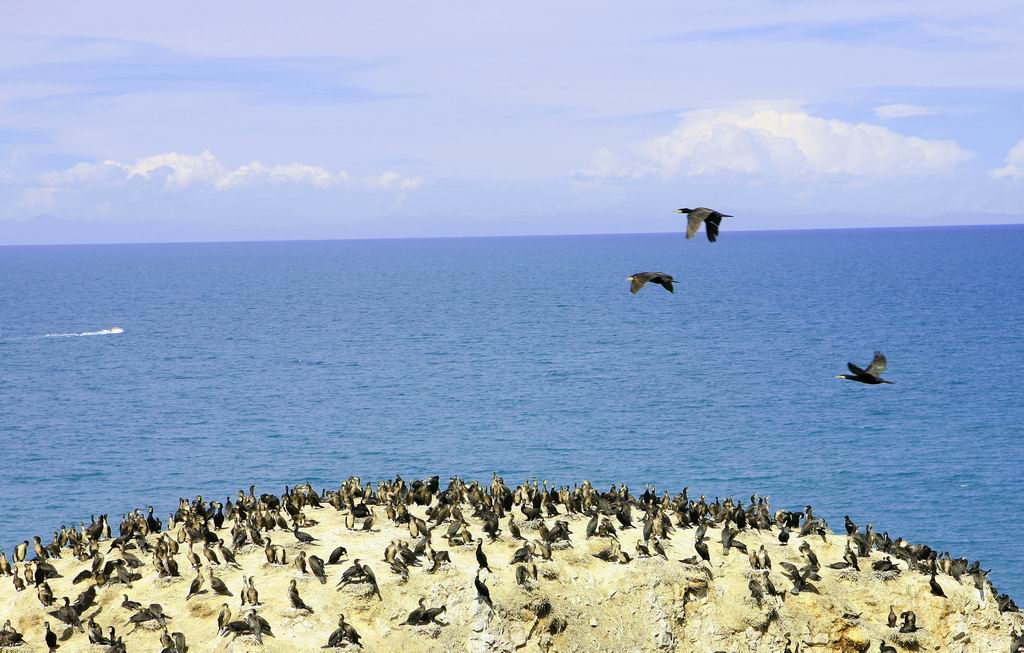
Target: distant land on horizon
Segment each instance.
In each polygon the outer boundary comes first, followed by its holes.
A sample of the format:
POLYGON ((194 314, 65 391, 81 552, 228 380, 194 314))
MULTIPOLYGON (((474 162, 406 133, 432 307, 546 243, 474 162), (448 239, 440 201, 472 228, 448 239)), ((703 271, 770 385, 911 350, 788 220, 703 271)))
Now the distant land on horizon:
MULTIPOLYGON (((391 228, 401 227, 401 233, 390 235, 375 233, 373 227, 377 220, 344 224, 332 229, 330 225, 290 227, 283 225, 266 225, 260 232, 252 233, 252 225, 214 225, 202 222, 122 223, 68 219, 42 213, 25 221, 0 221, 0 246, 193 243, 310 241, 547 236, 656 234, 673 232, 673 219, 659 220, 647 230, 617 228, 623 221, 610 222, 602 213, 594 230, 585 230, 582 220, 578 231, 552 229, 546 222, 551 216, 530 216, 481 220, 477 230, 468 230, 463 227, 447 228, 443 218, 401 217, 392 221, 391 228), (519 228, 508 229, 509 224, 519 228)), ((723 227, 725 232, 801 231, 893 228, 976 227, 1024 225, 1024 214, 980 214, 986 222, 964 223, 963 212, 924 218, 881 216, 867 218, 851 213, 825 212, 817 216, 797 216, 807 220, 829 218, 830 226, 800 225, 792 218, 781 220, 774 214, 758 217, 761 224, 743 224, 742 218, 730 220, 735 226, 723 227)))

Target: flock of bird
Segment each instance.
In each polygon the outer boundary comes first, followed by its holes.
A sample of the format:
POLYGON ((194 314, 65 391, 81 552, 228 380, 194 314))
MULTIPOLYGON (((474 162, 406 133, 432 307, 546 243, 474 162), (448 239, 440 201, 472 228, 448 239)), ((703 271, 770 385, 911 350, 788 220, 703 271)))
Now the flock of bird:
MULTIPOLYGON (((857 525, 847 516, 845 550, 841 561, 821 562, 811 542, 835 537, 810 505, 799 511, 773 510, 767 497, 751 496, 750 500, 690 498, 686 488, 674 497, 649 487, 637 497, 623 484, 601 493, 588 482, 571 487, 526 482, 512 489, 496 474, 489 485, 454 478, 442 489, 437 476, 408 483, 399 477, 374 485, 352 476, 336 490, 315 491, 309 484, 287 489, 280 495, 239 491, 234 501, 180 500, 165 529, 151 509, 123 515, 114 537, 106 514, 77 529, 62 527, 49 544, 23 542, 14 550, 13 563, 0 551, 0 576, 10 576, 19 593, 33 587, 47 615, 64 625, 60 634, 45 621, 42 637, 51 653, 79 632, 108 653, 126 653, 126 639, 140 628, 161 633, 161 653, 186 653, 189 647, 182 632, 168 632, 173 617, 158 603, 143 605, 126 594, 146 572, 171 582, 189 568, 195 573, 183 601, 236 596, 215 569, 238 568, 240 557, 264 554, 267 566, 287 566, 326 585, 330 567, 341 567, 335 587, 365 586, 361 600, 385 602, 377 576, 366 560, 350 559, 343 542, 325 543, 310 533, 319 522, 310 516, 318 510, 337 510, 352 538, 374 531, 381 510, 393 526, 408 530, 410 540, 392 540, 382 553, 383 569, 404 584, 412 573, 432 574, 452 565, 451 551, 434 547, 473 548, 478 568, 472 581, 479 608, 493 612, 496 607, 483 572, 492 573, 493 558, 483 546, 501 541, 516 548, 509 561, 517 584, 532 592, 543 589, 537 567, 573 543, 569 519, 586 520, 583 537, 608 542, 595 557, 612 564, 628 564, 637 558, 662 558, 667 561, 673 546, 691 539, 695 554, 677 562, 711 580, 715 577, 713 560, 721 563, 734 550, 746 555, 752 571, 748 587, 752 602, 780 607, 788 594, 819 593, 815 584, 827 573, 898 575, 903 571, 927 575, 932 597, 946 598, 941 582, 972 583, 981 602, 993 598, 1002 613, 1019 611, 1009 596, 997 593, 978 562, 972 562, 857 525), (52 561, 67 556, 82 566, 71 583, 88 585, 75 599, 54 596, 49 581, 61 577, 52 561), (97 594, 102 592, 121 594, 127 634, 119 634, 113 623, 105 629, 98 624, 97 594), (771 579, 772 559, 764 545, 747 544, 755 532, 762 543, 767 535, 778 541, 777 556, 796 547, 799 565, 782 559, 776 563, 792 587, 779 589, 771 579), (633 528, 639 535, 632 555, 621 546, 620 537, 633 528), (720 551, 712 552, 708 532, 720 528, 720 551), (291 539, 288 548, 271 540, 271 533, 291 539)), ((298 615, 317 610, 301 597, 294 577, 284 597, 261 597, 254 576, 242 576, 239 615, 225 601, 208 632, 226 638, 248 637, 257 644, 274 635, 273 626, 258 611, 268 602, 286 604, 298 615)), ((446 605, 431 606, 422 598, 400 626, 445 625, 446 605)), ((339 613, 335 630, 327 635, 323 648, 362 647, 357 628, 339 613)), ((563 632, 568 622, 545 600, 536 605, 536 622, 553 635, 563 632)), ((887 626, 896 633, 912 633, 923 628, 912 608, 898 612, 890 605, 887 626)), ((0 630, 0 647, 17 646, 26 640, 8 620, 0 630)), ((1024 653, 1024 637, 1013 632, 1013 653, 1024 653)), ((790 636, 783 653, 798 653, 790 648, 790 636)), ((871 619, 858 613, 845 619, 871 619)), ((879 642, 880 652, 895 650, 879 642)))
MULTIPOLYGON (((674 212, 688 215, 686 238, 693 239, 703 223, 709 241, 713 243, 717 241, 722 219, 734 216, 705 207, 699 207, 695 209, 681 208, 674 212)), ((892 384, 893 382, 882 379, 880 375, 886 370, 887 364, 885 356, 877 350, 872 362, 865 370, 852 363, 847 363, 850 374, 837 375, 835 378, 853 381, 869 385, 892 384)), ((673 294, 675 280, 673 276, 664 272, 653 272, 637 272, 626 279, 630 282, 630 290, 635 295, 648 283, 658 284, 673 294)))
MULTIPOLYGON (((180 500, 165 529, 151 511, 124 516, 114 538, 106 514, 79 529, 63 527, 46 546, 37 536, 31 546, 27 540, 15 548, 12 562, 0 551, 0 576, 10 576, 18 592, 34 586, 39 602, 63 628, 60 635, 46 621, 42 637, 51 652, 79 632, 110 653, 125 653, 125 638, 140 628, 160 629, 162 653, 187 653, 184 633, 168 631, 171 618, 160 604, 141 605, 124 594, 120 606, 128 615, 123 636, 112 623, 104 630, 90 613, 100 589, 116 585, 130 589, 148 565, 159 578, 181 577, 180 554, 195 573, 184 601, 203 595, 234 597, 234 593, 214 572, 221 566, 240 568, 236 556, 262 549, 268 565, 289 565, 326 583, 329 567, 345 564, 336 586, 366 585, 375 599, 384 601, 377 578, 369 564, 359 559, 348 561, 346 548, 338 543, 324 559, 302 549, 288 558, 288 550, 271 542, 270 531, 289 532, 299 547, 317 547, 319 540, 302 529, 317 524, 304 511, 331 507, 343 513, 349 530, 372 531, 377 506, 393 523, 407 527, 413 542, 393 541, 382 554, 389 572, 408 579, 412 568, 427 564, 426 574, 452 563, 448 551, 435 549, 434 531, 441 530, 449 546, 474 546, 478 569, 473 581, 478 602, 493 610, 494 606, 483 572, 491 572, 484 536, 492 542, 502 536, 500 519, 507 517, 508 536, 521 543, 510 560, 518 584, 531 588, 539 584, 535 559, 551 560, 556 543, 569 540, 572 533, 560 514, 589 516, 584 536, 608 538, 609 546, 596 556, 610 563, 627 564, 635 557, 668 557, 666 546, 681 530, 692 531, 695 555, 679 561, 713 576, 708 530, 721 527, 722 556, 734 549, 747 555, 752 570, 765 573, 774 564, 764 546, 746 546, 739 537, 751 530, 776 533, 781 547, 795 535, 803 564, 779 563, 792 587, 779 591, 767 573, 751 576, 748 587, 751 598, 759 605, 773 597, 784 599, 786 594, 814 593, 825 569, 900 573, 899 560, 907 570, 928 575, 931 595, 945 597, 938 575, 970 580, 981 595, 991 592, 1001 611, 1018 611, 1012 600, 992 587, 980 565, 873 531, 870 525, 862 532, 847 516, 844 559, 822 565, 810 543, 815 538, 827 539, 829 526, 807 506, 803 512, 771 511, 767 498, 752 496, 749 505, 730 499, 711 503, 682 494, 658 497, 651 489, 633 497, 625 485, 600 493, 587 483, 573 488, 523 484, 512 490, 497 476, 488 487, 455 479, 442 491, 437 477, 408 484, 400 478, 372 486, 352 477, 336 491, 315 492, 309 485, 285 490, 282 496, 239 492, 235 501, 180 500), (89 584, 73 601, 67 596, 56 599, 48 581, 61 576, 50 560, 68 555, 85 565, 72 582, 89 584), (643 529, 632 556, 620 546, 618 531, 638 527, 643 529), (527 522, 537 522, 538 540, 526 540, 513 512, 517 507, 527 522), (466 509, 482 523, 480 537, 470 532, 466 509), (424 507, 426 519, 413 515, 410 506, 424 507), (642 513, 640 526, 632 511, 642 513)), ((262 605, 254 576, 243 576, 238 615, 224 602, 217 616, 215 632, 222 637, 251 637, 257 644, 274 635, 272 625, 257 611, 262 605)), ((686 237, 691 240, 704 224, 709 242, 717 241, 722 218, 733 217, 705 207, 677 209, 688 216, 686 237)), ((892 383, 880 377, 888 365, 885 356, 878 351, 866 369, 848 363, 850 373, 836 377, 872 385, 892 383)), ((362 646, 356 627, 339 613, 336 629, 329 634, 323 648, 362 646)), ((444 625, 445 605, 430 607, 423 598, 400 625, 444 625)), ((650 282, 673 292, 674 277, 662 272, 640 272, 628 277, 634 295, 650 282)), ((902 634, 920 630, 915 611, 890 608, 886 625, 902 634)), ((285 600, 294 611, 313 613, 292 578, 285 600)), ((0 647, 14 647, 26 640, 8 621, 0 629, 0 647)), ((555 615, 538 614, 553 634, 567 625, 555 615)), ((1010 651, 1024 652, 1024 636, 1014 633, 1010 651)), ((894 652, 892 647, 880 641, 878 652, 894 652)), ((785 653, 792 653, 788 636, 785 653)))

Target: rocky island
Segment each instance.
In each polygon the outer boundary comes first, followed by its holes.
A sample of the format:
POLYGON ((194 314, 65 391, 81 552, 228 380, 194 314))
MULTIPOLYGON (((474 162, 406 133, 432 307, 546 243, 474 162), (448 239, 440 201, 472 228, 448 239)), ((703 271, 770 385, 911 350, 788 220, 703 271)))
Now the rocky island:
POLYGON ((647 488, 640 494, 621 484, 600 490, 586 482, 569 487, 532 482, 510 487, 496 475, 490 483, 396 479, 372 484, 351 477, 335 489, 317 490, 307 484, 264 495, 251 488, 223 501, 200 497, 180 500, 177 511, 160 519, 145 508, 114 518, 104 515, 20 545, 0 561, 0 648, 28 651, 254 651, 350 650, 420 652, 648 652, 947 651, 959 653, 1024 650, 1022 617, 1011 599, 994 589, 980 564, 848 522, 835 531, 811 509, 783 510, 760 498, 716 500, 647 488))

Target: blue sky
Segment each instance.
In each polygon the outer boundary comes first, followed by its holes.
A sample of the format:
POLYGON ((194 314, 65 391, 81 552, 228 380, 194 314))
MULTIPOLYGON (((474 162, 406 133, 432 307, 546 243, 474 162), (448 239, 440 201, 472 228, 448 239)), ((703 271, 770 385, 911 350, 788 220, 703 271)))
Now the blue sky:
POLYGON ((1020 2, 786 2, 727 3, 514 3, 304 3, 299 10, 276 3, 6 3, 0 10, 0 243, 419 236, 664 231, 678 228, 677 206, 709 205, 736 215, 735 229, 1021 222, 1024 206, 1024 9, 1020 2))

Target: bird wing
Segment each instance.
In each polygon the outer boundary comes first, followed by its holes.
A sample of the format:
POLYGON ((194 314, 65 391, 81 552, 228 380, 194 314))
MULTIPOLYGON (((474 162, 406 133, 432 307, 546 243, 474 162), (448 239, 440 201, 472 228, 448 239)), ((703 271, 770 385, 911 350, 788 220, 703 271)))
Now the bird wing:
POLYGON ((863 369, 855 365, 851 362, 848 362, 848 369, 856 376, 863 376, 867 374, 863 369))
POLYGON ((687 231, 686 238, 691 240, 699 230, 701 224, 704 220, 704 214, 696 210, 688 215, 687 231))
POLYGON ((636 275, 633 275, 631 283, 631 294, 637 294, 641 288, 645 285, 646 279, 642 278, 640 274, 636 275))
MULTIPOLYGON (((674 292, 672 285, 674 281, 673 276, 663 272, 651 272, 647 273, 643 273, 647 280, 660 285, 670 292, 674 292)), ((626 522, 623 523, 628 523, 629 521, 628 513, 626 513, 626 522)))
POLYGON ((873 360, 866 370, 867 374, 877 377, 881 375, 887 368, 887 362, 886 358, 882 352, 876 350, 873 360))
POLYGON ((719 229, 722 217, 720 214, 715 213, 706 219, 706 234, 709 241, 714 242, 716 241, 719 233, 719 229))

